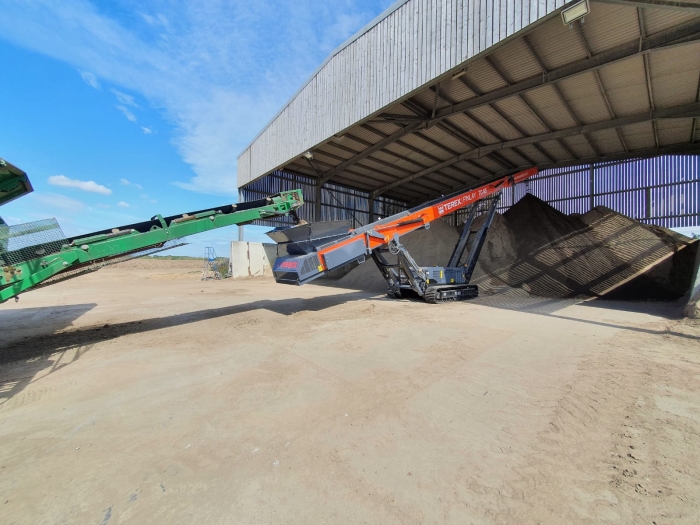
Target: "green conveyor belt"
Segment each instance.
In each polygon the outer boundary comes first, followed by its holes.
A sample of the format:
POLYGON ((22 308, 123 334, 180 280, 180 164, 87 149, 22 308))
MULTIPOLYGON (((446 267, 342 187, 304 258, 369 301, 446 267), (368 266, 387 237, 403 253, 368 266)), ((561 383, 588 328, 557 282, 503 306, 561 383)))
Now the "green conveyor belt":
POLYGON ((49 279, 54 280, 59 276, 127 255, 162 246, 170 241, 211 230, 232 225, 242 225, 256 220, 285 215, 294 211, 303 204, 302 190, 294 190, 277 194, 261 200, 220 207, 166 218, 158 214, 149 221, 97 232, 84 236, 68 239, 60 249, 22 262, 10 262, 12 257, 6 257, 0 276, 0 303, 42 284, 49 279))

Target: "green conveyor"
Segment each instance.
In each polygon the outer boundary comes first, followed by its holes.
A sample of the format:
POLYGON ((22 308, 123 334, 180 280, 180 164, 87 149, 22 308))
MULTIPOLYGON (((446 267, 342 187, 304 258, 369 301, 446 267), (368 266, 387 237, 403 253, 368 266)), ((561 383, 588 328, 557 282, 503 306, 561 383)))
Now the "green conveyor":
POLYGON ((38 286, 48 284, 98 268, 106 263, 131 255, 138 255, 149 250, 155 250, 172 245, 177 239, 219 228, 234 225, 243 225, 253 221, 292 213, 303 204, 302 190, 294 190, 277 194, 261 200, 229 205, 167 217, 156 215, 149 221, 96 232, 87 235, 24 247, 9 252, 7 245, 0 246, 0 303, 38 286))

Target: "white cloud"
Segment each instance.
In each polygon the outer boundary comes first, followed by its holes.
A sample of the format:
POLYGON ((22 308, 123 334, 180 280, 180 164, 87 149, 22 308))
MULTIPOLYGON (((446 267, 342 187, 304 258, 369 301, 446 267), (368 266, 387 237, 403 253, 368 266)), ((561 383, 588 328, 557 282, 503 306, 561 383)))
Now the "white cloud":
POLYGON ((141 128, 145 135, 146 134, 151 134, 153 133, 152 129, 151 129, 147 127, 141 126, 141 128))
POLYGON ((86 192, 96 193, 106 195, 111 195, 112 190, 93 181, 83 181, 69 178, 63 175, 57 175, 48 177, 48 183, 55 186, 68 187, 79 189, 86 192))
POLYGON ((150 15, 144 13, 140 13, 140 16, 145 20, 147 24, 153 26, 157 24, 157 22, 156 18, 150 15))
MULTIPOLYGON (((236 157, 335 46, 394 1, 378 0, 368 10, 367 3, 350 0, 331 2, 320 0, 237 2, 202 1, 198 2, 155 2, 158 11, 148 9, 122 21, 111 17, 87 0, 56 2, 48 0, 24 0, 3 4, 3 38, 65 62, 144 98, 155 107, 162 108, 164 118, 175 126, 175 144, 182 159, 192 167, 195 177, 178 183, 179 187, 198 192, 235 195, 236 157), (271 30, 276 34, 274 40, 269 38, 271 30)), ((136 116, 119 108, 127 118, 136 122, 136 116)), ((128 102, 119 105, 128 111, 128 102)))
POLYGON ((161 14, 157 14, 154 16, 144 13, 140 13, 140 15, 144 20, 148 24, 152 26, 160 26, 165 27, 169 26, 169 22, 165 16, 161 14))
POLYGON ((120 184, 128 186, 133 186, 138 189, 140 190, 143 189, 141 185, 137 183, 134 183, 124 178, 120 178, 120 184))
POLYGON ((98 81, 96 76, 92 73, 84 71, 79 71, 82 78, 87 84, 95 89, 99 90, 101 86, 98 81))
POLYGON ((122 201, 121 201, 117 203, 117 206, 121 207, 126 208, 130 207, 129 203, 122 201))
POLYGON ((57 210, 71 214, 77 213, 82 211, 85 209, 86 205, 82 202, 60 194, 50 193, 36 193, 33 198, 41 204, 43 213, 48 214, 53 214, 57 210))
POLYGON ((116 97, 119 103, 126 106, 131 106, 136 108, 140 107, 135 101, 133 96, 124 93, 116 89, 111 89, 111 91, 116 97))
POLYGON ((129 109, 122 105, 118 105, 114 106, 130 121, 133 122, 137 122, 137 118, 136 117, 129 109))

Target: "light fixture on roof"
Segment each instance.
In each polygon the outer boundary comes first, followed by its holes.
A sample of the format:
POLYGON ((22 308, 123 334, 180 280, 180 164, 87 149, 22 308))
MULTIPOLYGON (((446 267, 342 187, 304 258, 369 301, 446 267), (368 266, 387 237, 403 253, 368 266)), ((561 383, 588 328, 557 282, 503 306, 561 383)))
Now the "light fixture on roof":
POLYGON ((306 159, 311 160, 313 159, 313 153, 310 151, 306 151, 308 152, 303 153, 303 155, 306 159))
POLYGON ((563 10, 561 14, 562 18, 563 24, 571 26, 575 21, 580 19, 583 23, 583 19, 590 11, 588 0, 582 0, 576 3, 575 3, 563 10))
POLYGON ((463 68, 463 69, 459 71, 452 75, 452 80, 455 80, 462 76, 466 73, 467 69, 468 68, 463 68))

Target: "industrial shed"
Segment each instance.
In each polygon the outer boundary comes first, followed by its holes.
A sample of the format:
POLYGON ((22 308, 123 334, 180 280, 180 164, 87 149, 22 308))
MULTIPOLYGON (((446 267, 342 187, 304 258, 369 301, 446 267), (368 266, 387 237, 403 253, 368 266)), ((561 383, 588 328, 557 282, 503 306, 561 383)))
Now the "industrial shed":
MULTIPOLYGON (((669 227, 698 225, 700 215, 700 1, 608 0, 566 4, 561 0, 401 0, 336 50, 241 154, 238 160, 238 184, 242 201, 301 186, 307 203, 301 215, 308 220, 351 219, 359 225, 438 196, 537 165, 542 173, 527 188, 565 212, 584 212, 601 203, 635 218, 669 227), (570 24, 563 23, 562 12, 574 6, 589 13, 570 24)), ((510 206, 526 188, 504 196, 502 207, 510 206)))

